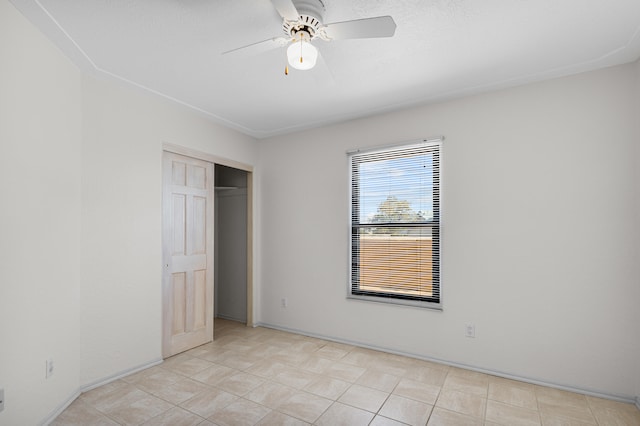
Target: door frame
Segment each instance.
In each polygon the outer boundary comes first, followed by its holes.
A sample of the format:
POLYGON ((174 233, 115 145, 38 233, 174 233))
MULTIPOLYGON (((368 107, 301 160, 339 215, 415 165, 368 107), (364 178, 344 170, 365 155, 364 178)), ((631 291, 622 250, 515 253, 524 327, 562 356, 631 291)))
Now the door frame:
MULTIPOLYGON (((246 325, 249 327, 254 327, 254 307, 253 292, 254 288, 253 281, 253 251, 254 246, 253 229, 253 166, 244 163, 210 154, 173 144, 167 143, 163 143, 162 150, 168 152, 208 162, 214 164, 218 164, 242 170, 247 172, 247 302, 247 314, 246 325)), ((213 303, 213 298, 209 303, 213 303)), ((163 246, 166 243, 162 241, 163 246)), ((161 285, 160 290, 163 290, 161 285)))

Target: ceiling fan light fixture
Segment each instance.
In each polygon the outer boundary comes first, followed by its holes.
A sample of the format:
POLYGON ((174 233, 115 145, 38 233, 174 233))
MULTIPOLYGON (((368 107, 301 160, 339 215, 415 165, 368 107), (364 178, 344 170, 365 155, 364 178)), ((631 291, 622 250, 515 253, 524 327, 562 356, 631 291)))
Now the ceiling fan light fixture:
POLYGON ((316 64, 318 56, 318 49, 308 41, 300 38, 300 40, 292 43, 287 49, 287 56, 289 65, 294 68, 300 70, 308 70, 313 68, 316 64))

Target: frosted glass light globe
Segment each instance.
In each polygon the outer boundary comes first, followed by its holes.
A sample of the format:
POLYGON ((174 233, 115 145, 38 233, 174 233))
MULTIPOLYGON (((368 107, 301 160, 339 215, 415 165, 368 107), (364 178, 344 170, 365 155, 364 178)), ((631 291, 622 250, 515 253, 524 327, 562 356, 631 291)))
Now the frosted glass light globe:
POLYGON ((299 70, 308 70, 312 68, 316 65, 318 54, 318 49, 309 42, 304 40, 293 42, 287 49, 288 64, 292 67, 299 70))

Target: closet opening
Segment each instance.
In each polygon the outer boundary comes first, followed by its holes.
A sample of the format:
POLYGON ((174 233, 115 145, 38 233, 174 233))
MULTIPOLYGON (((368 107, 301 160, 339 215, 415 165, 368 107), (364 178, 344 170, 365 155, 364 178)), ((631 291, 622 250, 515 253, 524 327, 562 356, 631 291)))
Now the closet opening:
POLYGON ((214 318, 236 321, 245 324, 249 323, 248 312, 249 296, 248 292, 249 256, 248 240, 249 214, 249 172, 220 164, 215 164, 214 241, 214 318))

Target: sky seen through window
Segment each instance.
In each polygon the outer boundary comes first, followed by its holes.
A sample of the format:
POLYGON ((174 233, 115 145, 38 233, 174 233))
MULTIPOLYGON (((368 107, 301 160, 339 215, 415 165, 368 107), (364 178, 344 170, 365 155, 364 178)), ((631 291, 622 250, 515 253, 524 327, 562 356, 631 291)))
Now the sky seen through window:
POLYGON ((400 201, 408 201, 414 213, 420 212, 425 219, 429 220, 433 219, 433 154, 425 153, 413 156, 360 163, 360 181, 359 189, 360 223, 370 223, 378 211, 379 206, 390 197, 394 197, 400 201))

